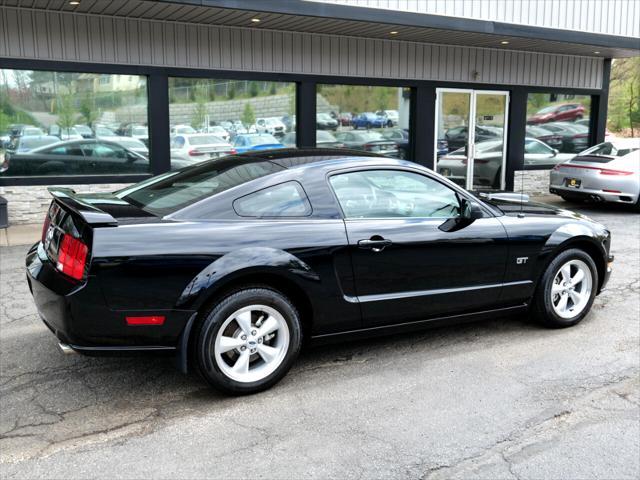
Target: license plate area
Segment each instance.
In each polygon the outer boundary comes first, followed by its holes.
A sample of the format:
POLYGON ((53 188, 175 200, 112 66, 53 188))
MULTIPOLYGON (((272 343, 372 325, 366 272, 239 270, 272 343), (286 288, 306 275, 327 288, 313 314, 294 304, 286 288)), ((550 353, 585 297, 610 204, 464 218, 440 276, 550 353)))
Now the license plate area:
POLYGON ((567 187, 574 188, 580 188, 581 184, 581 180, 580 179, 572 178, 565 178, 565 184, 567 187))

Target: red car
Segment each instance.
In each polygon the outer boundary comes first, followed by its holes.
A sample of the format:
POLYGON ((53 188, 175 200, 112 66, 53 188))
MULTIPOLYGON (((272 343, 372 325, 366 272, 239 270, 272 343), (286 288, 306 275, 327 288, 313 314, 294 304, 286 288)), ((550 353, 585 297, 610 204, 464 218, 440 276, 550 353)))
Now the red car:
POLYGON ((570 103, 566 104, 556 105, 546 107, 542 109, 528 119, 527 124, 540 124, 559 121, 574 121, 582 119, 585 115, 585 109, 583 105, 578 103, 570 103))

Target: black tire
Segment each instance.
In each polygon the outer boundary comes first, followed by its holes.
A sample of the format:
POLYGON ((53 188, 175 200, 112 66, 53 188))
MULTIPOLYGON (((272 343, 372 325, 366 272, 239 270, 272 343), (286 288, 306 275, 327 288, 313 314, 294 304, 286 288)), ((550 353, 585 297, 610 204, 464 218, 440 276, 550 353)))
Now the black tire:
POLYGON ((581 321, 589 312, 593 304, 598 286, 598 274, 596 266, 592 258, 585 251, 578 249, 568 249, 558 254, 550 263, 547 267, 538 284, 531 305, 531 315, 534 320, 550 328, 563 328, 575 325, 581 321), (586 264, 591 274, 591 291, 588 301, 582 310, 573 317, 569 318, 563 318, 556 313, 553 307, 551 297, 551 290, 553 286, 554 279, 563 265, 571 260, 580 260, 586 264))
POLYGON ((301 322, 298 311, 290 300, 281 293, 266 286, 251 286, 233 292, 211 307, 203 316, 194 333, 194 358, 199 372, 208 383, 217 390, 227 394, 236 395, 253 394, 270 388, 283 378, 289 370, 299 354, 302 342, 302 333, 301 322), (260 380, 249 382, 243 382, 235 380, 226 375, 218 364, 214 350, 215 340, 219 331, 227 319, 235 312, 242 308, 252 305, 264 305, 275 309, 284 319, 287 325, 289 333, 289 344, 283 359, 275 371, 260 380))

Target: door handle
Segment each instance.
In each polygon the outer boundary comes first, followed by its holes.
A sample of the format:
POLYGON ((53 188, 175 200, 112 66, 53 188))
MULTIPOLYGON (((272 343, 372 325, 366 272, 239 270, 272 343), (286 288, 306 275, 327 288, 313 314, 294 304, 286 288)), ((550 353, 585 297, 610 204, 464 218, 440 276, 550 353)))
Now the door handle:
POLYGON ((386 246, 392 245, 392 241, 388 239, 385 239, 379 236, 375 236, 367 240, 358 240, 358 247, 362 249, 369 249, 375 252, 381 252, 386 246))

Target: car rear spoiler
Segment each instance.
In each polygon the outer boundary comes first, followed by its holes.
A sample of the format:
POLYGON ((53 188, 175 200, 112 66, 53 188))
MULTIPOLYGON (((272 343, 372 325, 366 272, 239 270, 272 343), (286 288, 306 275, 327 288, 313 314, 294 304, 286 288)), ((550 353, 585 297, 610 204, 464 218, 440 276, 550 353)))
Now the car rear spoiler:
POLYGON ((118 222, 113 216, 88 203, 77 197, 75 191, 69 188, 57 187, 49 187, 48 190, 53 197, 60 203, 82 218, 87 224, 93 227, 102 226, 117 226, 118 222))

